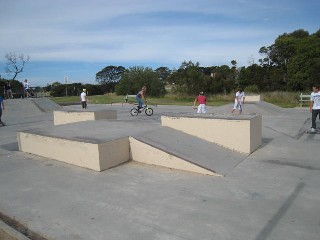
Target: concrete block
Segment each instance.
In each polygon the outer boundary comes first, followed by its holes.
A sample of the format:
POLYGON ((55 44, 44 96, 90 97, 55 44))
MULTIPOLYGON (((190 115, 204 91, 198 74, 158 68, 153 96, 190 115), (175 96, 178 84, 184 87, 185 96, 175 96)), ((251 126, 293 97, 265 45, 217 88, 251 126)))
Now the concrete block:
POLYGON ((101 110, 99 111, 54 111, 54 125, 58 125, 72 123, 76 122, 85 121, 107 119, 117 119, 117 111, 115 110, 101 110))
POLYGON ((263 101, 263 96, 261 95, 246 95, 245 98, 245 102, 258 102, 263 101))
POLYGON ((42 135, 25 132, 18 132, 19 151, 29 153, 40 156, 57 160, 63 162, 82 167, 97 171, 105 170, 123 163, 129 160, 129 141, 127 137, 125 138, 116 139, 103 142, 98 141, 96 142, 87 142, 85 140, 72 140, 68 139, 42 135))
POLYGON ((207 141, 212 142, 232 150, 238 151, 242 153, 249 154, 256 150, 261 145, 262 131, 262 117, 258 115, 250 115, 244 116, 244 115, 228 117, 220 116, 201 115, 203 116, 162 116, 161 119, 162 126, 166 126, 189 134, 198 137, 207 141))

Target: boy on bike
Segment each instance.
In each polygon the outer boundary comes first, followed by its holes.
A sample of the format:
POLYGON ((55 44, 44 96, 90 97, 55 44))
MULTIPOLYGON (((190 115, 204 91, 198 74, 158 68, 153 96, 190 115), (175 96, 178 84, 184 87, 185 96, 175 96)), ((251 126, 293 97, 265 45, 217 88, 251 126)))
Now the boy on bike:
POLYGON ((136 99, 138 103, 138 109, 140 113, 140 109, 142 108, 143 102, 144 101, 146 101, 145 97, 146 89, 147 89, 146 86, 143 86, 141 90, 137 93, 136 98, 136 99))

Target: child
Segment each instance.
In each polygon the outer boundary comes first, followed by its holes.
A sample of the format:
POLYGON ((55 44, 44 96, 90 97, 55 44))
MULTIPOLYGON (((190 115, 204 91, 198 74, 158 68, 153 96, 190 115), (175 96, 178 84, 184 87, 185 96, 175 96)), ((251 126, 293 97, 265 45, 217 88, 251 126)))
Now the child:
POLYGON ((143 101, 146 101, 145 96, 146 90, 147 90, 146 86, 143 86, 141 90, 137 93, 136 98, 136 99, 138 103, 138 109, 140 112, 141 107, 142 109, 143 101))
POLYGON ((83 89, 83 91, 80 96, 81 100, 82 108, 85 109, 87 108, 87 100, 86 89, 83 89))
POLYGON ((234 106, 232 110, 232 114, 236 109, 239 109, 240 114, 242 113, 245 97, 245 95, 241 88, 238 88, 238 90, 235 97, 235 101, 234 106))
POLYGON ((194 102, 194 108, 196 108, 195 105, 197 101, 199 104, 198 108, 197 109, 197 113, 206 113, 206 100, 207 100, 205 96, 204 97, 204 92, 203 93, 202 90, 196 98, 194 102))

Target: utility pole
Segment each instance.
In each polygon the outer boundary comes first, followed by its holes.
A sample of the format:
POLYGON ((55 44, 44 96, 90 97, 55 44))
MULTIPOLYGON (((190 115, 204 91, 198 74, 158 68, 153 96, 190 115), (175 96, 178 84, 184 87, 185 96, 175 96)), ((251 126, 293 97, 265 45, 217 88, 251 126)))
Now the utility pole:
POLYGON ((68 80, 68 76, 65 76, 64 78, 66 86, 66 98, 68 94, 67 93, 67 86, 68 80))

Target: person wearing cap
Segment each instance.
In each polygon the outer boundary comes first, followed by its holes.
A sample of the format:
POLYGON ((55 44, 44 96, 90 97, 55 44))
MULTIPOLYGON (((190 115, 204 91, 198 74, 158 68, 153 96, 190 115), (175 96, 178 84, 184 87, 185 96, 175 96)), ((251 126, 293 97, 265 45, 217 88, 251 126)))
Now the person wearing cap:
POLYGON ((86 89, 83 89, 83 90, 80 96, 81 100, 82 108, 85 109, 87 108, 87 98, 86 89))
POLYGON ((205 95, 204 97, 204 92, 201 91, 197 97, 196 98, 194 102, 194 106, 192 107, 196 108, 196 102, 200 103, 199 104, 197 108, 197 113, 206 113, 206 103, 207 99, 205 95))

